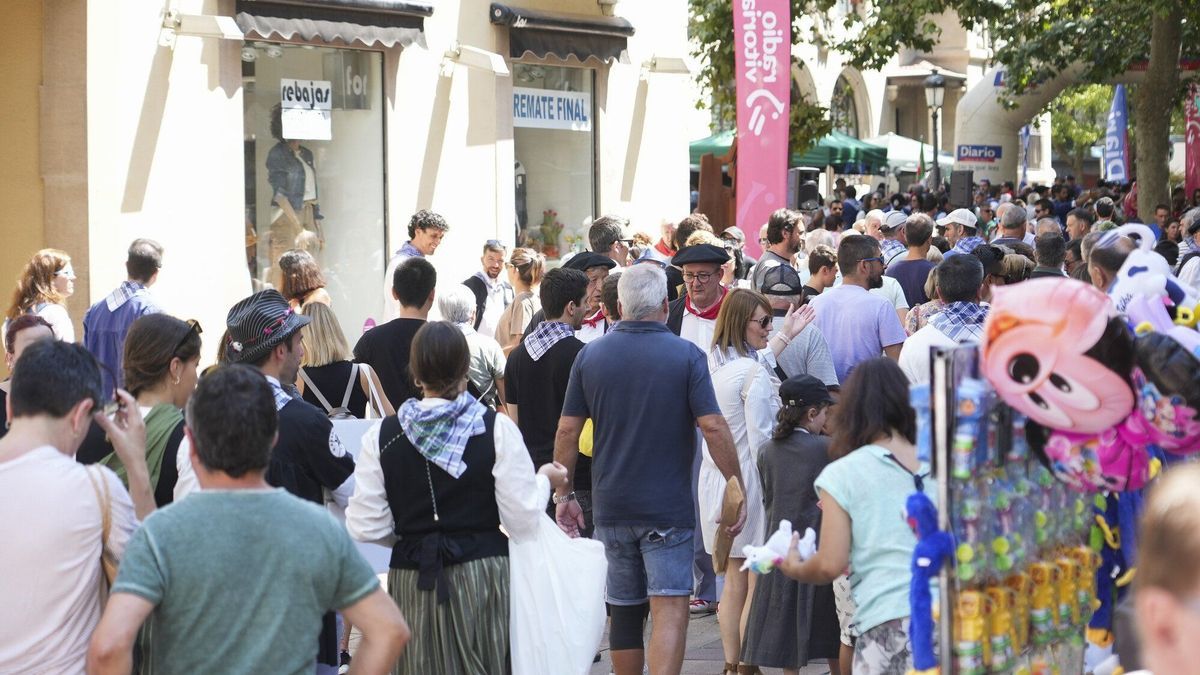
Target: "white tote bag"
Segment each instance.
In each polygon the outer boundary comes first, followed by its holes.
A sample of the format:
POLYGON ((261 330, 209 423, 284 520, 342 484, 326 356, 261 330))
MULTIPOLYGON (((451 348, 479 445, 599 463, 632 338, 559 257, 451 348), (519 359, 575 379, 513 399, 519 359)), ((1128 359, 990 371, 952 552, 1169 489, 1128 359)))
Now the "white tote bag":
POLYGON ((510 586, 510 635, 513 675, 571 675, 588 673, 602 638, 606 619, 604 590, 606 582, 607 562, 602 542, 584 538, 571 539, 547 515, 541 514, 536 535, 520 542, 509 540, 510 586))

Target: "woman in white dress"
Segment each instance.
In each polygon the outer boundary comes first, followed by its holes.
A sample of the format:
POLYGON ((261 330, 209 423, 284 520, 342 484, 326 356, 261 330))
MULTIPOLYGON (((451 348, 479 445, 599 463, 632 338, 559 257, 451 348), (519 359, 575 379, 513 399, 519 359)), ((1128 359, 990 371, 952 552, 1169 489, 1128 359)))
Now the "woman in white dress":
MULTIPOLYGON (((790 340, 811 322, 814 314, 811 306, 789 310, 782 329, 768 340, 772 327, 772 310, 765 296, 747 289, 734 289, 724 300, 716 320, 709 365, 717 401, 728 423, 736 445, 743 479, 747 515, 744 530, 733 540, 732 551, 724 570, 725 580, 718 611, 726 671, 754 672, 750 666, 738 666, 742 637, 748 610, 747 598, 753 594, 753 575, 739 569, 744 561, 742 550, 745 545, 761 545, 764 539, 765 514, 757 459, 760 446, 770 438, 780 404, 778 396, 779 381, 774 374, 774 357, 786 347, 790 340)), ((701 527, 705 548, 709 553, 713 551, 726 482, 705 446, 698 487, 701 527)))

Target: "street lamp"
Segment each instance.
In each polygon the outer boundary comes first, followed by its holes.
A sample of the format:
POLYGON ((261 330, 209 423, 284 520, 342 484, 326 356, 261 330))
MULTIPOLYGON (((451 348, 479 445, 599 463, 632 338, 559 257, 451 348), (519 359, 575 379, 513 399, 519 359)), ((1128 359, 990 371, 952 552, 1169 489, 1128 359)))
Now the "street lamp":
POLYGON ((935 190, 940 189, 941 183, 939 155, 940 155, 939 144, 938 124, 939 112, 943 106, 946 84, 946 78, 939 74, 937 69, 933 69, 931 75, 925 78, 924 83, 927 107, 932 110, 934 151, 933 171, 935 190))

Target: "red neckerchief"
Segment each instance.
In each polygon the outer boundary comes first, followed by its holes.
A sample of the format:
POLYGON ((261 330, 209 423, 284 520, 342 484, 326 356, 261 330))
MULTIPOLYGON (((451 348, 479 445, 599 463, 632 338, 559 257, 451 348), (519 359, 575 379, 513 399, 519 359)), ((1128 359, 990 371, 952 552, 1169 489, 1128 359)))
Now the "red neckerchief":
POLYGON ((653 247, 661 254, 669 259, 673 257, 676 252, 666 244, 664 240, 660 239, 660 241, 653 247))
POLYGON ((697 311, 692 304, 690 296, 685 296, 684 307, 686 311, 691 313, 702 319, 715 320, 723 302, 728 293, 728 288, 723 287, 721 296, 715 304, 711 307, 702 312, 697 311))
POLYGON ((583 324, 591 328, 594 328, 605 320, 603 310, 599 310, 591 317, 584 319, 583 324))

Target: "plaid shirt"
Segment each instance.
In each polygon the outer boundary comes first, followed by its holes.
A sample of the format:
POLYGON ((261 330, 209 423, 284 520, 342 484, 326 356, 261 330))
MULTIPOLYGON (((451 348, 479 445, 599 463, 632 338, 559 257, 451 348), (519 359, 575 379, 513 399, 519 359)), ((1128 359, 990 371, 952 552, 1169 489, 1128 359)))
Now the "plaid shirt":
POLYGON ((929 324, 956 342, 973 341, 981 341, 983 334, 983 326, 989 307, 971 302, 953 302, 945 305, 940 312, 929 318, 929 324))
POLYGON ((562 322, 545 321, 539 324, 530 335, 525 338, 524 344, 531 358, 536 362, 558 342, 565 338, 574 336, 575 332, 570 326, 562 322))

